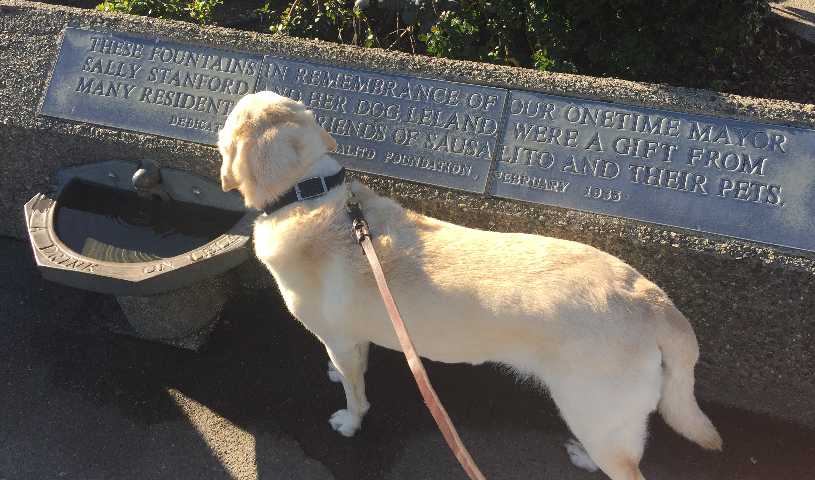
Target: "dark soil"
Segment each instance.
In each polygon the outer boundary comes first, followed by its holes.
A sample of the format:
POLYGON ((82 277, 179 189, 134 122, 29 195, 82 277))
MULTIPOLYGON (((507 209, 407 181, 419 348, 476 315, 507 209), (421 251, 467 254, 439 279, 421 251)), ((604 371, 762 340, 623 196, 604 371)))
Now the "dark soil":
POLYGON ((728 75, 716 75, 711 77, 705 88, 718 91, 748 96, 789 100, 801 103, 815 103, 815 45, 786 30, 779 19, 771 17, 757 36, 755 46, 742 54, 728 75))
MULTIPOLYGON (((726 93, 765 98, 788 100, 801 103, 815 103, 815 45, 810 43, 787 31, 775 16, 767 17, 763 28, 756 36, 756 41, 753 47, 745 50, 729 70, 711 69, 710 75, 703 79, 693 78, 684 83, 676 83, 676 86, 703 88, 726 93)), ((265 0, 236 0, 226 2, 215 11, 215 23, 221 26, 245 30, 268 32, 269 20, 255 11, 264 5, 265 0)), ((94 8, 100 0, 73 0, 47 1, 42 3, 67 5, 84 8, 94 8)), ((278 0, 271 5, 279 9, 288 4, 288 0, 278 0)))

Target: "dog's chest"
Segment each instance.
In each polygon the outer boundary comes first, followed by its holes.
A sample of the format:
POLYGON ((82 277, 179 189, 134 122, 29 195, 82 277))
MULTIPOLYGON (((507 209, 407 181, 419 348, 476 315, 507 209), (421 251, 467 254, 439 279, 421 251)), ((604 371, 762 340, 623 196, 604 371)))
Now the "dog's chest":
POLYGON ((335 229, 320 222, 316 222, 310 225, 301 223, 266 221, 262 219, 256 223, 254 237, 256 255, 265 265, 274 277, 290 311, 299 318, 303 318, 306 310, 318 307, 329 290, 328 286, 341 283, 341 278, 330 278, 349 267, 335 264, 351 255, 341 255, 347 245, 332 238, 336 236, 335 229))

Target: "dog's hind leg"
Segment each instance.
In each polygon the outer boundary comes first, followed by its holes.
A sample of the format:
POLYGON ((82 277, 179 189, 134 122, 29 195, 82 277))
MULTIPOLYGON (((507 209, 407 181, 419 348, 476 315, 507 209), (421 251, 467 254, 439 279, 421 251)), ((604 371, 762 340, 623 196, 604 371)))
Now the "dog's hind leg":
MULTIPOLYGON (((645 356, 624 364, 626 369, 615 372, 598 372, 596 367, 564 372, 557 378, 548 378, 546 382, 552 397, 558 406, 564 419, 592 461, 613 480, 644 480, 638 466, 644 450, 648 418, 655 409, 659 399, 661 384, 661 370, 658 354, 645 356)), ((572 445, 570 457, 579 450, 572 445)))
MULTIPOLYGON (((561 393, 555 399, 565 420, 592 461, 613 480, 644 480, 638 466, 644 450, 648 415, 655 405, 648 409, 636 404, 636 399, 632 399, 633 403, 628 405, 620 405, 615 398, 609 398, 608 392, 593 390, 576 404, 574 398, 565 399, 561 393)), ((579 449, 577 444, 566 444, 572 460, 579 449)), ((585 468, 590 466, 592 462, 585 462, 581 467, 585 468)))
MULTIPOLYGON (((593 472, 600 468, 613 480, 645 480, 638 466, 640 458, 631 452, 626 452, 624 448, 618 448, 612 442, 593 447, 593 455, 598 459, 596 463, 583 446, 577 440, 570 440, 565 445, 571 461, 577 467, 593 472)), ((608 443, 615 440, 607 440, 608 443)))
POLYGON ((366 398, 364 376, 367 365, 369 343, 348 344, 343 342, 325 343, 327 352, 337 372, 346 396, 347 408, 339 410, 330 417, 329 422, 334 430, 347 437, 353 436, 360 427, 363 417, 371 407, 366 398))

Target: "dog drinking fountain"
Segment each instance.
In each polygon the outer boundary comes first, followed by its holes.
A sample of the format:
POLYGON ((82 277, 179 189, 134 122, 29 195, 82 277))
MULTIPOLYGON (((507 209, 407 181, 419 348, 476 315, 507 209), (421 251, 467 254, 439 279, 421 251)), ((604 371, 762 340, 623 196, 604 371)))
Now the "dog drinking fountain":
POLYGON ((62 169, 58 173, 53 193, 35 195, 25 206, 25 216, 36 263, 45 278, 73 287, 115 295, 135 334, 145 338, 194 349, 202 345, 229 295, 232 283, 224 278, 225 273, 248 258, 253 214, 246 211, 239 194, 223 192, 215 183, 188 172, 167 168, 159 168, 152 162, 111 161, 62 169))

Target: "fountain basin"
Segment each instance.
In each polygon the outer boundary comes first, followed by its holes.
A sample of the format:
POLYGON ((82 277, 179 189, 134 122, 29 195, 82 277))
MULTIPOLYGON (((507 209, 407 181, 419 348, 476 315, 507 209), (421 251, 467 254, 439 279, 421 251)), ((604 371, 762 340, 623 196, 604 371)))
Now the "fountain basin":
POLYGON ((135 333, 148 339, 180 342, 210 325, 229 296, 231 283, 222 278, 225 273, 247 259, 250 255, 249 242, 254 214, 246 211, 239 195, 223 192, 214 182, 190 173, 168 168, 155 169, 153 182, 140 182, 139 176, 145 169, 137 162, 111 161, 59 170, 53 192, 36 194, 24 207, 26 222, 36 263, 46 279, 77 288, 116 295, 135 333))

